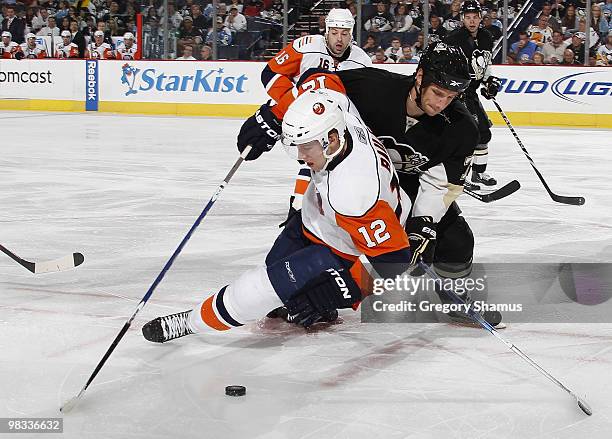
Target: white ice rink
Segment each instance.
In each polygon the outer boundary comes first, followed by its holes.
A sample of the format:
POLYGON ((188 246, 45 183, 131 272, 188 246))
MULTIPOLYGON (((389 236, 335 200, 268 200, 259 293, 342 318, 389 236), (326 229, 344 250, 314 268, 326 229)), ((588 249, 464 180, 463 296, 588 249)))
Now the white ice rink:
MULTIPOLYGON (((193 336, 160 346, 144 341, 139 328, 155 316, 185 310, 247 269, 262 262, 284 219, 296 165, 279 149, 241 167, 77 407, 64 417, 64 434, 44 437, 97 438, 487 438, 609 438, 612 430, 612 324, 511 324, 503 334, 591 404, 595 415, 587 418, 569 397, 483 330, 440 324, 360 324, 359 313, 341 312, 343 323, 307 333, 283 323, 264 321, 214 336, 193 336), (224 396, 225 385, 246 385, 247 395, 241 398, 224 396)), ((77 393, 237 157, 234 140, 241 121, 218 119, 2 112, 0 116, 0 243, 28 260, 49 260, 77 251, 85 254, 85 264, 69 272, 35 276, 0 253, 0 417, 54 417, 64 401, 77 393)), ((611 130, 518 129, 520 136, 554 191, 566 195, 585 195, 584 207, 558 205, 549 198, 507 128, 495 128, 488 169, 503 182, 518 178, 523 188, 509 198, 487 205, 463 195, 459 201, 476 237, 475 261, 554 262, 612 262, 610 214, 611 130)))

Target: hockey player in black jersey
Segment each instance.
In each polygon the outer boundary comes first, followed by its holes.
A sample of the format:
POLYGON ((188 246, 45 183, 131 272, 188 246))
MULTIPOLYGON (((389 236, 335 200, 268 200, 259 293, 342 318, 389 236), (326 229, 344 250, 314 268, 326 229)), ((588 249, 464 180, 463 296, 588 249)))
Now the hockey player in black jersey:
MULTIPOLYGON (((406 229, 409 234, 410 245, 414 252, 419 252, 426 263, 432 263, 439 275, 448 278, 461 278, 471 274, 474 240, 472 232, 455 201, 462 192, 466 174, 470 168, 473 153, 479 138, 478 129, 472 116, 458 97, 471 83, 466 57, 459 48, 439 42, 430 45, 421 58, 415 74, 408 76, 374 68, 349 70, 335 73, 308 70, 297 85, 298 93, 319 86, 345 93, 367 126, 385 144, 398 172, 401 187, 411 198, 412 206, 406 229), (426 236, 415 232, 422 229, 426 222, 435 233, 426 236)), ((240 152, 248 145, 262 152, 271 149, 280 133, 273 133, 280 122, 270 110, 269 105, 265 104, 243 124, 237 142, 240 152)), ((502 321, 499 312, 485 313, 485 318, 495 325, 502 321)), ((458 321, 469 321, 467 316, 454 315, 458 321)), ((277 108, 274 113, 283 113, 277 108)))
MULTIPOLYGON (((490 121, 479 100, 477 92, 483 83, 483 95, 488 99, 496 96, 500 84, 499 79, 491 75, 490 69, 492 60, 493 38, 489 32, 480 26, 482 19, 481 8, 479 2, 475 0, 466 0, 461 7, 461 17, 463 26, 453 31, 447 35, 445 40, 448 44, 461 47, 469 62, 472 81, 464 95, 465 104, 476 120, 479 129, 480 139, 474 154, 471 179, 472 183, 479 183, 489 186, 495 185, 497 181, 486 173, 488 157, 488 144, 491 140, 490 121)), ((475 190, 479 189, 478 185, 467 182, 466 187, 475 190)))

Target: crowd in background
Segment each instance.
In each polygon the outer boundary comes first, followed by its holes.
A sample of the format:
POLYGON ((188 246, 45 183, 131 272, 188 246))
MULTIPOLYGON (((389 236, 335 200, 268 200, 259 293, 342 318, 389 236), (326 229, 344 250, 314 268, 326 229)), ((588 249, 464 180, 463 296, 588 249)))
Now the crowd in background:
MULTIPOLYGON (((75 44, 78 49, 60 57, 98 57, 100 51, 89 46, 96 43, 95 33, 103 33, 103 42, 109 46, 109 51, 102 57, 129 59, 130 55, 120 54, 114 37, 137 35, 136 13, 142 13, 144 34, 162 38, 172 38, 171 57, 182 60, 211 60, 213 40, 216 31, 218 47, 235 46, 248 31, 248 25, 255 18, 273 28, 283 23, 283 0, 230 0, 226 3, 218 3, 214 24, 212 3, 201 0, 169 0, 166 14, 161 0, 3 0, 0 12, 2 30, 1 57, 14 57, 10 51, 25 53, 36 37, 44 36, 69 37, 68 44, 75 44), (167 16, 170 35, 160 34, 167 16)), ((592 4, 591 23, 586 25, 585 0, 554 0, 549 3, 544 3, 534 22, 520 31, 517 41, 509 46, 508 62, 522 64, 584 64, 586 34, 589 33, 589 64, 594 65, 612 65, 612 0, 592 4)), ((461 26, 460 0, 391 0, 375 3, 365 0, 362 5, 362 47, 372 58, 374 63, 417 63, 424 46, 424 30, 426 25, 430 39, 443 39, 447 33, 461 26), (423 9, 426 1, 429 8, 429 22, 425 23, 423 9)), ((505 11, 510 23, 521 6, 517 1, 511 0, 509 9, 500 8, 501 1, 479 0, 483 10, 483 25, 497 41, 502 35, 502 20, 505 11)), ((293 37, 324 32, 324 16, 317 23, 293 37)), ((357 11, 355 0, 342 0, 338 5, 349 9, 356 17, 357 11)), ((252 52, 234 52, 235 57, 257 59, 252 52)), ((263 35, 270 40, 279 40, 280 32, 269 31, 263 35)), ((159 57, 159 50, 150 52, 149 58, 159 57)), ((34 57, 34 48, 30 47, 27 57, 34 57)), ((299 4, 309 6, 313 3, 308 0, 299 4)), ((50 56, 58 56, 55 49, 50 56)))

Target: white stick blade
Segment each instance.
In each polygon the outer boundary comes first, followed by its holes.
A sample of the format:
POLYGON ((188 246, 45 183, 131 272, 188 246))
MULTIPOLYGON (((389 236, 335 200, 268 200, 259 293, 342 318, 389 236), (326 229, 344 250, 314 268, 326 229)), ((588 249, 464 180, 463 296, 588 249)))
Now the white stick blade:
POLYGON ((63 271, 75 268, 77 266, 83 263, 84 259, 83 255, 80 253, 75 253, 56 260, 44 262, 35 262, 35 274, 47 273, 54 272, 63 271))
POLYGON ((79 395, 77 395, 64 403, 64 405, 60 407, 60 412, 65 413, 67 413, 71 411, 77 404, 79 399, 79 395))

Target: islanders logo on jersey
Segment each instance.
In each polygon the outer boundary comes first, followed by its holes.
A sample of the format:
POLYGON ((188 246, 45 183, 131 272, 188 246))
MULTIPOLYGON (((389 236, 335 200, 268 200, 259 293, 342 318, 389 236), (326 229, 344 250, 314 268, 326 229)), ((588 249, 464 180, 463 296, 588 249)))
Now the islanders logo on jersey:
POLYGON ((127 63, 122 66, 122 70, 121 83, 127 85, 128 89, 125 93, 125 96, 128 96, 132 94, 136 94, 138 92, 134 88, 136 78, 136 74, 141 70, 134 67, 127 63))

